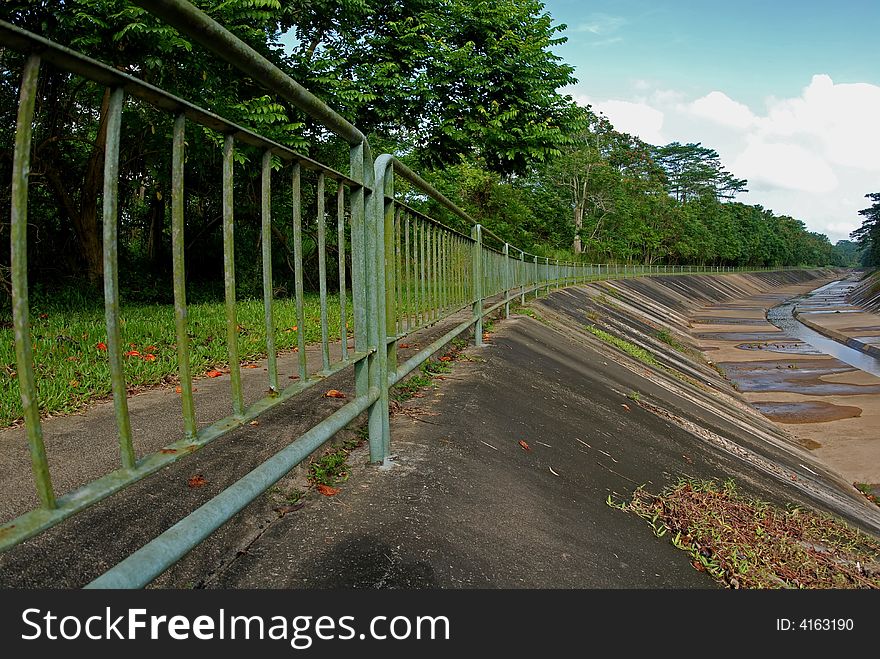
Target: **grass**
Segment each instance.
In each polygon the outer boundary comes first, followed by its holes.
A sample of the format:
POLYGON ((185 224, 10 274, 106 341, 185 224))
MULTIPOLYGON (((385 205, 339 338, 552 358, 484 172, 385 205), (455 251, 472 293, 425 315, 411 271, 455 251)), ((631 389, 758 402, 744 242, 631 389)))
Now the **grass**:
POLYGON ((607 343, 616 347, 631 356, 647 364, 657 367, 661 366, 651 353, 640 347, 630 342, 615 336, 605 331, 593 326, 585 326, 589 332, 607 343))
POLYGON ((432 385, 433 380, 430 376, 418 373, 395 385, 395 386, 389 393, 392 400, 399 402, 403 402, 414 397, 415 394, 424 388, 432 385))
POLYGON ((311 460, 308 466, 308 481, 314 485, 322 485, 333 486, 346 480, 349 476, 347 460, 351 452, 366 441, 362 433, 357 436, 347 440, 341 445, 330 448, 319 458, 311 460))
POLYGON ((860 492, 870 501, 876 505, 880 506, 880 499, 875 495, 871 484, 855 482, 853 484, 859 492, 860 492))
POLYGON ((449 347, 444 354, 437 359, 429 359, 421 365, 418 372, 395 385, 389 392, 391 400, 402 403, 416 396, 421 390, 434 385, 434 379, 452 371, 452 362, 459 358, 460 353, 468 346, 468 342, 463 339, 455 338, 450 343, 449 347))
POLYGON ((656 338, 681 353, 690 354, 691 350, 686 346, 680 342, 667 330, 661 329, 656 334, 656 338))
POLYGON ((830 516, 795 507, 783 509, 761 500, 740 495, 734 482, 683 478, 656 496, 638 488, 629 503, 617 503, 609 496, 608 505, 633 513, 646 520, 658 537, 667 537, 678 548, 688 553, 695 569, 706 572, 724 586, 736 588, 880 588, 880 541, 865 534, 830 516))
POLYGON ((627 393, 627 398, 635 402, 639 402, 641 400, 641 396, 640 392, 636 391, 631 391, 628 395, 627 393))
MULTIPOLYGON (((35 371, 41 415, 76 412, 90 401, 108 396, 111 391, 107 352, 99 347, 107 341, 102 307, 96 305, 77 309, 63 303, 31 310, 35 371)), ((123 305, 120 312, 121 332, 124 350, 138 352, 124 358, 126 381, 129 389, 174 382, 178 371, 173 305, 123 305)), ((228 363, 226 340, 225 309, 223 303, 201 303, 188 305, 188 329, 190 337, 190 359, 192 372, 196 377, 213 368, 228 363)), ((22 417, 14 351, 13 332, 7 318, 0 318, 0 427, 9 426, 22 417)), ((266 356, 266 334, 262 300, 244 300, 237 303, 238 344, 241 361, 251 361, 266 356)), ((292 349, 297 343, 295 300, 279 299, 273 305, 276 350, 292 349)), ((304 299, 305 336, 307 344, 320 342, 320 303, 317 294, 307 294, 304 299)), ((338 296, 328 296, 328 321, 331 340, 338 340, 341 323, 338 296)), ((347 327, 352 328, 351 303, 347 327)))

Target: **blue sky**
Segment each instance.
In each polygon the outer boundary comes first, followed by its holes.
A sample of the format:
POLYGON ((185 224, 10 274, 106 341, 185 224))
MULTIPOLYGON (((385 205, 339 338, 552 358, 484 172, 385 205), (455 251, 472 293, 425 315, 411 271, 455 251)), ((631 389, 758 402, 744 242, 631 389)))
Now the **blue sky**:
POLYGON ((655 144, 667 141, 699 141, 718 150, 728 168, 750 180, 750 191, 740 201, 760 204, 804 220, 809 227, 838 240, 861 223, 856 211, 868 205, 863 195, 880 189, 880 0, 801 1, 779 0, 723 2, 687 0, 544 0, 556 23, 566 23, 568 42, 555 51, 576 68, 577 85, 566 90, 580 102, 590 104, 607 115, 615 126, 655 144))

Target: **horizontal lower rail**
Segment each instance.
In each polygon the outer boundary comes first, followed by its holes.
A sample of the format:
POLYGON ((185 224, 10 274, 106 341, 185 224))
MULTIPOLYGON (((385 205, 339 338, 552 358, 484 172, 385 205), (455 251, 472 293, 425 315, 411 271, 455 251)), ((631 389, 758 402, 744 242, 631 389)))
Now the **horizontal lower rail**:
POLYGON ((237 481, 124 560, 85 587, 93 589, 126 588, 142 588, 165 571, 284 476, 336 433, 352 421, 378 399, 380 394, 379 389, 370 389, 366 395, 354 399, 237 481))
POLYGON ((341 371, 367 356, 367 353, 354 353, 350 360, 337 363, 326 370, 313 375, 306 381, 291 384, 277 395, 260 399, 246 409, 240 417, 230 416, 219 420, 199 431, 194 438, 180 440, 140 459, 132 469, 117 469, 57 499, 57 508, 36 508, 0 526, 0 552, 34 536, 73 515, 196 451, 229 432, 247 423, 277 405, 310 388, 327 377, 341 371))

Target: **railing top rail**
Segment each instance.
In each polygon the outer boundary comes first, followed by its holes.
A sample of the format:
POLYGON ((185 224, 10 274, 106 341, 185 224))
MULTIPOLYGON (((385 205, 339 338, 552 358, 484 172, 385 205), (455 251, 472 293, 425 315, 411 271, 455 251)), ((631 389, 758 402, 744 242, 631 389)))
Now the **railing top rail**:
POLYGON ((42 37, 0 20, 0 42, 20 52, 37 54, 43 60, 57 67, 109 87, 120 87, 129 95, 173 114, 184 113, 188 119, 224 135, 232 135, 238 142, 270 151, 284 159, 297 161, 307 168, 324 173, 334 179, 355 186, 362 185, 350 177, 336 170, 211 112, 137 78, 42 37))
POLYGON ((473 238, 448 226, 424 213, 401 201, 391 196, 386 195, 386 199, 394 202, 396 206, 421 219, 435 226, 459 237, 469 242, 473 242, 473 238))
POLYGON ((356 145, 367 142, 364 134, 355 126, 252 48, 202 11, 185 0, 134 0, 138 4, 219 56, 262 85, 290 102, 352 145, 356 145))
POLYGON ((377 172, 384 171, 389 167, 393 167, 394 172, 424 192, 428 194, 446 208, 459 217, 475 226, 478 222, 424 179, 391 154, 383 154, 376 160, 376 168, 377 172))

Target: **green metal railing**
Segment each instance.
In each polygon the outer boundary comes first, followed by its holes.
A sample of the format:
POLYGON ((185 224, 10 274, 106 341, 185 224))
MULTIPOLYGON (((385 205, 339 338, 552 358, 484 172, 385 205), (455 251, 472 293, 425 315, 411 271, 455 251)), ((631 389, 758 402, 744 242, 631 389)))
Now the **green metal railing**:
POLYGON ((510 303, 590 280, 658 274, 734 271, 724 267, 643 266, 562 262, 523 251, 491 233, 393 156, 385 154, 374 160, 363 133, 206 15, 183 0, 137 0, 139 4, 206 47, 349 143, 350 172, 342 173, 156 87, 5 22, 0 22, 0 44, 27 55, 22 75, 13 163, 11 218, 11 261, 16 359, 34 480, 41 506, 0 525, 0 551, 9 548, 193 452, 336 373, 353 369, 356 397, 251 472, 93 582, 90 587, 142 587, 164 571, 359 415, 367 412, 371 462, 382 463, 390 454, 388 390, 456 336, 473 329, 476 345, 482 345, 482 318, 501 309, 509 316, 510 303), (44 447, 31 346, 27 277, 27 215, 29 162, 37 85, 42 66, 49 65, 106 86, 110 90, 103 195, 104 296, 108 354, 120 452, 119 468, 70 492, 56 496, 44 447), (158 451, 138 458, 134 447, 123 370, 117 273, 118 161, 123 105, 130 98, 173 115, 171 216, 174 301, 184 437, 158 451), (184 254, 184 176, 185 134, 192 123, 222 135, 222 224, 226 329, 232 402, 230 414, 201 429, 197 428, 190 366, 184 254), (234 149, 251 148, 261 152, 260 191, 262 281, 267 343, 268 395, 245 407, 239 359, 235 280, 234 149), (285 177, 291 189, 297 337, 297 382, 281 388, 273 335, 272 218, 272 177, 285 177), (303 299, 302 228, 305 216, 316 224, 320 305, 320 367, 308 364, 303 299), (398 176, 473 227, 470 235, 462 234, 409 205, 394 192, 398 176), (328 246, 335 241, 342 330, 339 337, 330 336, 328 320, 328 246), (399 365, 396 345, 401 338, 442 321, 452 321, 441 336, 399 365), (354 343, 350 347, 346 322, 350 277, 354 343), (304 185, 314 190, 314 208, 303 208, 304 185), (283 169, 273 171, 273 157, 282 161, 283 169), (326 225, 335 210, 335 232, 326 225))

